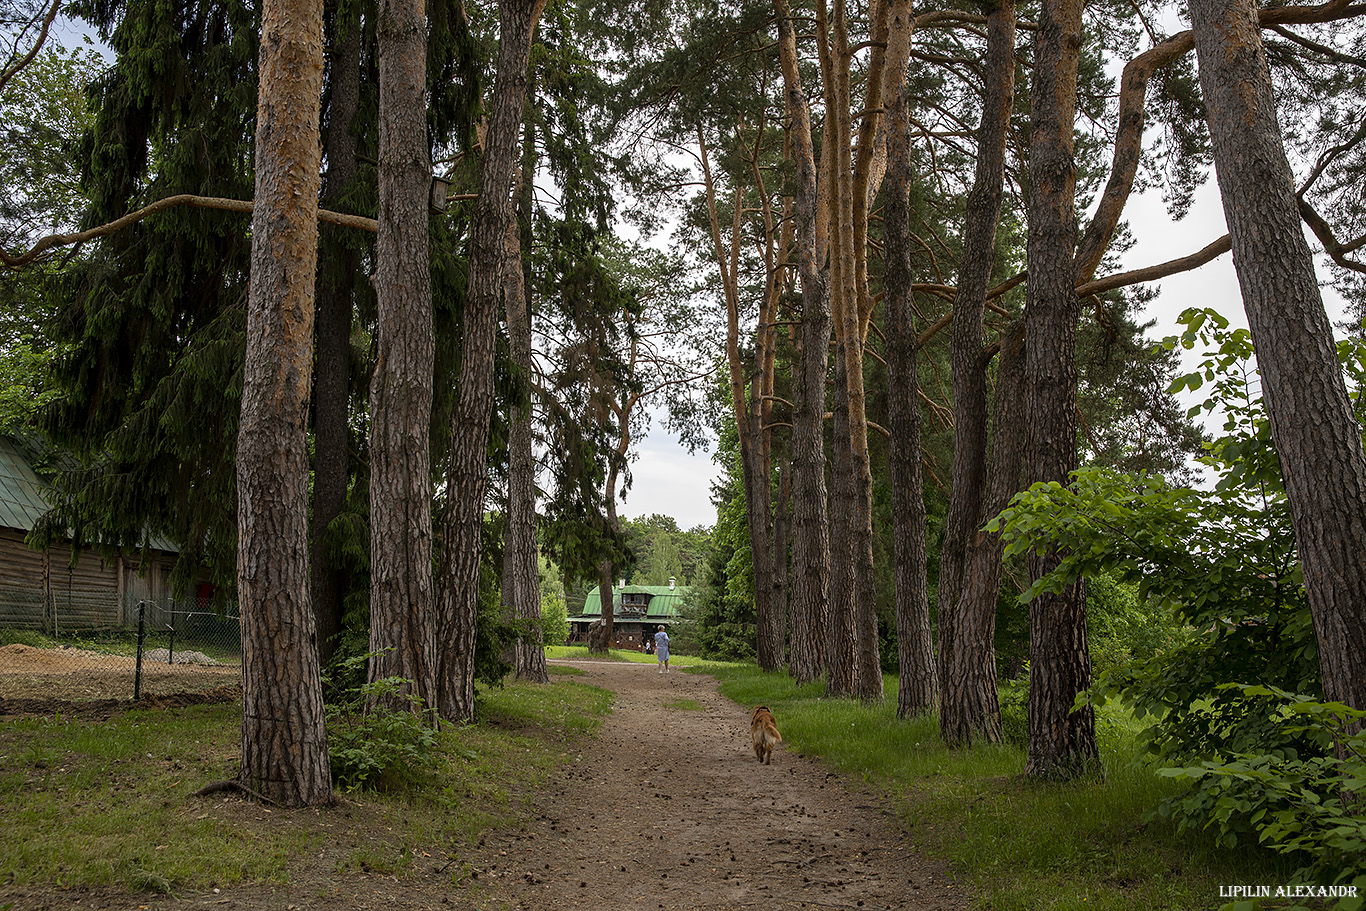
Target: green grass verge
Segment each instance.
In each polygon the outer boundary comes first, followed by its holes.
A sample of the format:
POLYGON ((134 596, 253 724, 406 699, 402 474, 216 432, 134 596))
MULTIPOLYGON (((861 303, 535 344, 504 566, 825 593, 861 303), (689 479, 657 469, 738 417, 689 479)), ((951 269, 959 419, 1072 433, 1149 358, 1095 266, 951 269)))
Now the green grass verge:
POLYGON ((476 723, 447 728, 439 735, 442 760, 436 773, 414 794, 346 793, 333 807, 316 810, 272 810, 241 801, 186 796, 206 783, 235 776, 238 766, 240 706, 199 706, 175 710, 132 710, 105 722, 59 718, 15 720, 0 725, 0 883, 68 888, 121 886, 135 891, 170 891, 245 883, 287 883, 294 860, 327 852, 337 870, 360 869, 400 875, 420 853, 455 855, 484 831, 526 813, 528 795, 569 758, 575 740, 594 732, 612 703, 608 692, 569 681, 540 686, 511 684, 479 695, 476 723))
POLYGON ((788 750, 824 760, 843 772, 860 777, 889 795, 916 847, 947 859, 983 907, 998 911, 1113 911, 1211 909, 1221 906, 1220 885, 1287 883, 1295 865, 1257 850, 1223 851, 1202 837, 1180 836, 1164 821, 1143 823, 1143 816, 1175 788, 1136 757, 1132 723, 1122 717, 1107 718, 1100 728, 1105 778, 1049 785, 1024 778, 1025 752, 1014 746, 985 746, 951 752, 939 741, 937 718, 902 721, 895 718, 897 679, 886 678, 886 702, 868 707, 853 701, 823 699, 823 682, 798 687, 791 679, 746 665, 711 669, 726 696, 743 705, 767 704, 774 710, 788 750))

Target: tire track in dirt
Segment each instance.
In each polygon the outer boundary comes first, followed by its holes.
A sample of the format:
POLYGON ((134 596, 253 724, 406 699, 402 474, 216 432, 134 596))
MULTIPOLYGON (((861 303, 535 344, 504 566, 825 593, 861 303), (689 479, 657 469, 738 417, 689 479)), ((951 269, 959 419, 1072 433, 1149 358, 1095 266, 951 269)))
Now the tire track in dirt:
POLYGON ((849 786, 820 765, 780 748, 767 766, 756 761, 750 744, 748 710, 720 696, 713 677, 678 672, 662 675, 651 665, 586 661, 575 664, 586 673, 575 680, 613 690, 617 701, 598 734, 560 779, 534 798, 535 816, 525 830, 489 836, 480 884, 514 911, 635 911, 847 909, 967 909, 971 899, 953 884, 944 864, 916 855, 881 800, 849 786))

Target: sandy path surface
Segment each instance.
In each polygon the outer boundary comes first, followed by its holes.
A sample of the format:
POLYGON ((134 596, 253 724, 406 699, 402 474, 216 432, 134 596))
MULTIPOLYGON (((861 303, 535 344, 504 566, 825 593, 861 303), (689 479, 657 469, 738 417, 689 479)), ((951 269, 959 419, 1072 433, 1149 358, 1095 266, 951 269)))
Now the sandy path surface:
POLYGON ((517 911, 609 909, 616 911, 682 911, 686 909, 966 909, 970 899, 953 885, 943 865, 913 853, 881 800, 848 787, 818 764, 779 747, 770 766, 756 761, 750 744, 748 710, 720 696, 713 677, 678 672, 660 676, 653 665, 581 662, 585 675, 574 679, 616 691, 616 701, 599 734, 561 780, 536 798, 536 819, 529 830, 490 838, 486 875, 492 892, 517 911))

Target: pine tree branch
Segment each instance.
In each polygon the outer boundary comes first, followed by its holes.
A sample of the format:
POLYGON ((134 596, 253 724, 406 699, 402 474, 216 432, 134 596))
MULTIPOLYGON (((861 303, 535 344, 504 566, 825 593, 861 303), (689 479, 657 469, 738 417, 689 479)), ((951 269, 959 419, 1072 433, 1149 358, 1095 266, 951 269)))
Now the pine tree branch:
MULTIPOLYGON (((39 33, 33 45, 28 52, 12 65, 0 73, 0 91, 3 91, 6 85, 13 77, 33 60, 45 42, 52 24, 61 6, 61 0, 53 0, 52 6, 47 11, 41 24, 39 33)), ((27 31, 28 25, 22 31, 27 31)), ((16 37, 16 52, 18 42, 16 37)))
POLYGON ((1298 201, 1301 218, 1310 228, 1323 246, 1325 251, 1335 263, 1344 268, 1361 273, 1366 273, 1366 264, 1347 256, 1362 244, 1360 239, 1349 244, 1345 245, 1338 241, 1327 221, 1320 215, 1304 197, 1300 196, 1298 201))
MULTIPOLYGON (((1194 47, 1193 32, 1186 30, 1170 37, 1132 59, 1124 68, 1120 82, 1119 117, 1110 176, 1095 215, 1082 238, 1076 258, 1079 279, 1089 281, 1100 264, 1118 225, 1132 189, 1140 159, 1145 120, 1145 101, 1147 87, 1155 72, 1190 53, 1194 47)), ((1348 0, 1330 0, 1325 4, 1308 6, 1281 6, 1257 10, 1258 20, 1262 28, 1275 29, 1280 25, 1331 22, 1355 17, 1366 13, 1366 6, 1349 4, 1348 0)))
MULTIPOLYGON (((6 268, 15 269, 28 265, 45 257, 50 251, 106 236, 159 212, 179 206, 214 209, 249 214, 253 211, 254 201, 180 194, 162 199, 104 225, 73 234, 50 235, 41 239, 27 252, 11 255, 0 250, 0 264, 6 268)), ((376 219, 318 209, 318 221, 377 233, 376 219)))
POLYGON ((1076 290, 1079 297, 1094 295, 1135 284, 1152 281, 1197 268, 1206 264, 1231 249, 1231 241, 1227 234, 1193 254, 1150 266, 1115 274, 1080 284, 1076 290))

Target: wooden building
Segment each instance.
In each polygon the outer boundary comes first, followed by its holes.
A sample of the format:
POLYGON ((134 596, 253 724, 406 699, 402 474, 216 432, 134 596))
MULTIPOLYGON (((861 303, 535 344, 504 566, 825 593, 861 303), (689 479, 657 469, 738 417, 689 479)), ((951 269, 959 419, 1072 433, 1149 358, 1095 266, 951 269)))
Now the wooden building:
MULTIPOLYGON (((675 585, 672 579, 668 586, 614 586, 613 591, 613 638, 610 644, 612 648, 644 650, 646 637, 651 637, 662 624, 666 629, 679 620, 678 608, 690 588, 675 585)), ((570 643, 587 642, 590 625, 601 620, 601 607, 600 588, 595 586, 587 595, 582 614, 569 618, 571 626, 570 643)))
POLYGON ((137 603, 143 600, 162 602, 172 595, 168 578, 177 555, 173 546, 165 542, 153 549, 145 566, 137 556, 120 556, 107 560, 93 547, 84 547, 74 556, 70 542, 56 542, 48 551, 37 551, 28 546, 26 538, 49 508, 45 495, 50 486, 37 474, 24 447, 12 437, 0 436, 0 628, 40 629, 52 635, 68 630, 86 630, 136 626, 137 603))

